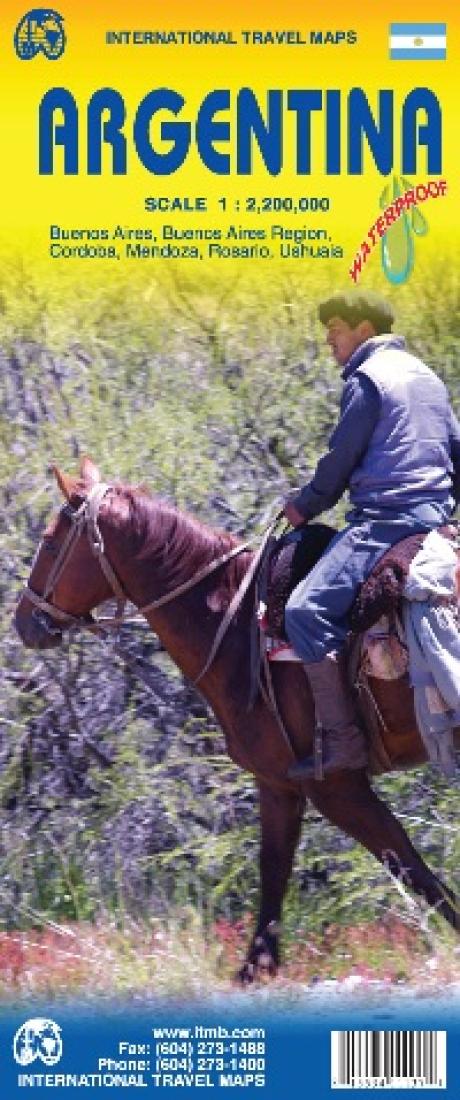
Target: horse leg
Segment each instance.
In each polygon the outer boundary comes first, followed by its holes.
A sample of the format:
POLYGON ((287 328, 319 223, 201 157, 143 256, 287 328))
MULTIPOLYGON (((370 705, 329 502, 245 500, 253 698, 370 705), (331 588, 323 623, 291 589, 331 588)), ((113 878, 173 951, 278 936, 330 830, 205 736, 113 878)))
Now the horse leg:
POLYGON ((244 984, 248 984, 254 980, 258 973, 264 972, 272 976, 276 973, 279 962, 279 925, 283 901, 292 867, 295 850, 298 843, 306 798, 299 792, 273 789, 262 783, 259 785, 260 799, 261 844, 260 849, 260 873, 261 893, 257 927, 243 966, 236 977, 244 984))
POLYGON ((404 829, 387 805, 380 800, 372 788, 364 770, 332 775, 321 783, 312 783, 308 792, 317 809, 327 818, 361 843, 397 876, 403 876, 405 883, 439 912, 456 930, 460 932, 460 909, 456 903, 455 896, 430 870, 412 844, 404 829))

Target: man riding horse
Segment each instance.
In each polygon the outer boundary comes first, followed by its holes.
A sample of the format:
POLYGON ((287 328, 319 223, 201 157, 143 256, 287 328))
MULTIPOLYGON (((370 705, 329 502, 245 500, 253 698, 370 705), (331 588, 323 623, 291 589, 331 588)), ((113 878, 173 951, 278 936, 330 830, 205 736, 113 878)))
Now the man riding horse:
MULTIPOLYGON (((304 524, 333 506, 348 487, 351 507, 346 517, 348 525, 334 537, 321 560, 291 594, 285 613, 286 634, 303 663, 313 695, 317 720, 325 734, 323 770, 328 772, 343 768, 357 769, 367 764, 366 740, 347 680, 345 650, 349 626, 349 614, 360 586, 384 552, 405 537, 447 524, 460 497, 460 425, 452 410, 445 385, 425 363, 405 350, 404 339, 391 333, 394 317, 390 304, 372 292, 335 293, 319 305, 319 318, 327 330, 327 341, 344 379, 339 420, 329 441, 329 450, 319 461, 311 481, 285 503, 285 516, 294 527, 304 524)), ((315 775, 314 757, 307 757, 288 772, 291 777, 307 778, 315 775)))

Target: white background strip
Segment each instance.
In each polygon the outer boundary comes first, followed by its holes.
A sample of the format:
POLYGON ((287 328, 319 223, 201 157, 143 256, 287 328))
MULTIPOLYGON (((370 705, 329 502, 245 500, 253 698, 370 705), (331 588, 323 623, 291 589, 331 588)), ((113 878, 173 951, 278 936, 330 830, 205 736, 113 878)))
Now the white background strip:
POLYGON ((446 46, 446 36, 430 35, 424 35, 392 35, 390 39, 390 44, 392 49, 400 49, 417 48, 414 44, 415 39, 421 39, 422 43, 418 48, 444 49, 446 46))

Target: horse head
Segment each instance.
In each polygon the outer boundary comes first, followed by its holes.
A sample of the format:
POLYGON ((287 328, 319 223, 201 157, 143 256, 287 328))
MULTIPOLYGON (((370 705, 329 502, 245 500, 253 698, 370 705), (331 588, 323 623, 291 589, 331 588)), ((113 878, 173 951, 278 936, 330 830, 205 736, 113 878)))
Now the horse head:
POLYGON ((34 558, 29 579, 20 599, 15 615, 15 625, 22 642, 28 647, 40 650, 57 647, 62 641, 63 629, 77 620, 88 619, 92 610, 114 594, 99 564, 91 542, 91 536, 97 528, 90 529, 86 503, 98 494, 102 497, 104 489, 98 469, 88 457, 81 461, 79 478, 72 478, 62 473, 57 467, 53 467, 54 476, 65 499, 65 504, 47 526, 34 558))

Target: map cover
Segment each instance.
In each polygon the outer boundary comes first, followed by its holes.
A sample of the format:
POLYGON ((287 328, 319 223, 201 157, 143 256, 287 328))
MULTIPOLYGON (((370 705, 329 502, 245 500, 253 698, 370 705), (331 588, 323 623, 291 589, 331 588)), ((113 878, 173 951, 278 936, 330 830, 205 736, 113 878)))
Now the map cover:
MULTIPOLYGON (((0 1094, 7 1100, 22 1096, 202 1096, 322 1098, 349 1089, 421 1089, 455 1099, 460 1088, 458 907, 450 898, 458 879, 458 782, 430 765, 382 771, 371 784, 407 836, 407 851, 435 891, 416 897, 401 860, 373 856, 362 808, 350 786, 346 832, 344 805, 307 801, 301 812, 269 783, 288 751, 282 722, 267 741, 255 725, 249 654, 219 681, 221 656, 237 644, 239 615, 230 590, 291 491, 308 483, 337 420, 342 383, 317 312, 320 302, 332 292, 379 293, 390 303, 408 347, 441 376, 458 411, 459 260, 458 10, 455 4, 359 2, 222 4, 104 0, 31 8, 6 0, 0 14, 0 61, 2 166, 0 236, 1 709, 0 1094), (28 605, 29 640, 47 635, 47 645, 24 645, 13 623, 18 600, 28 605), (247 734, 237 746, 221 734, 230 706, 247 734), (98 522, 115 485, 116 526, 106 537, 98 522), (261 827, 263 896, 279 899, 259 925, 261 827), (204 552, 221 563, 218 582, 209 582, 204 552), (66 593, 59 621, 48 614, 55 592, 66 593), (118 558, 109 553, 128 525, 130 536, 118 558), (195 578, 208 594, 200 605, 187 583, 195 578), (98 629, 90 617, 99 602, 108 624, 98 629), (166 588, 180 588, 178 603, 161 604, 166 588), (268 779, 260 805, 253 770, 268 779)), ((276 690, 300 681, 280 662, 273 676, 276 690)), ((342 500, 324 518, 342 527, 346 508, 342 500)))

